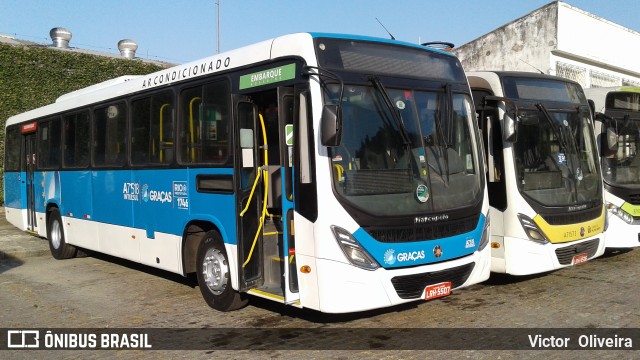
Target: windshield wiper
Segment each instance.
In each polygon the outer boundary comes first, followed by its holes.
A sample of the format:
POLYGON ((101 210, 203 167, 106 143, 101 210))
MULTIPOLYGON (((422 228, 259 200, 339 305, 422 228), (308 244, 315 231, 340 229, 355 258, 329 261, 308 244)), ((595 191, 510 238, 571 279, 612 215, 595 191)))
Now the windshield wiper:
POLYGON ((566 139, 561 134, 555 122, 544 105, 541 103, 534 104, 544 116, 554 134, 558 140, 559 144, 565 152, 567 149, 566 139))
POLYGON ((442 122, 441 111, 436 111, 434 114, 435 125, 436 127, 436 132, 439 139, 440 144, 439 149, 441 156, 444 161, 445 171, 447 176, 446 180, 447 185, 449 181, 449 172, 448 151, 449 145, 447 141, 443 132, 443 127, 442 122))
POLYGON ((372 76, 368 78, 374 86, 375 89, 381 94, 385 104, 392 115, 398 126, 404 145, 410 147, 411 142, 408 135, 405 127, 404 122, 400 113, 394 106, 388 93, 380 81, 376 76, 372 76))
MULTIPOLYGON (((578 170, 581 174, 579 156, 575 139, 572 129, 567 125, 566 133, 568 131, 572 149, 573 154, 568 154, 567 159, 571 166, 567 166, 571 176, 574 190, 575 201, 578 202, 578 180, 578 170), (578 158, 578 166, 576 167, 574 156, 578 158)), ((543 114, 549 123, 556 136, 560 135, 560 131, 555 122, 544 105, 541 102, 535 105, 543 114)), ((558 140, 565 153, 568 149, 566 138, 563 137, 558 140)), ((577 112, 579 115, 579 107, 577 112)))

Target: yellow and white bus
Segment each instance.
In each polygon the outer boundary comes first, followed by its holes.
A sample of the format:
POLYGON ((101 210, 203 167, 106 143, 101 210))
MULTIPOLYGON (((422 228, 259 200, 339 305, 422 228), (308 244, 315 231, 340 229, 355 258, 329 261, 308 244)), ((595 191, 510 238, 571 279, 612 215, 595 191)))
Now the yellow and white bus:
POLYGON ((622 87, 585 89, 585 93, 589 99, 593 101, 595 113, 594 126, 597 142, 599 147, 604 184, 606 206, 610 214, 609 218, 610 224, 607 234, 606 247, 611 248, 628 248, 640 246, 640 158, 639 154, 640 128, 640 87, 620 86, 622 87))
POLYGON ((603 254, 605 248, 604 233, 606 226, 606 214, 603 204, 603 188, 589 105, 580 85, 571 81, 547 75, 521 72, 467 72, 487 153, 487 174, 492 230, 491 238, 492 258, 491 271, 516 275, 540 273, 583 263, 603 254))

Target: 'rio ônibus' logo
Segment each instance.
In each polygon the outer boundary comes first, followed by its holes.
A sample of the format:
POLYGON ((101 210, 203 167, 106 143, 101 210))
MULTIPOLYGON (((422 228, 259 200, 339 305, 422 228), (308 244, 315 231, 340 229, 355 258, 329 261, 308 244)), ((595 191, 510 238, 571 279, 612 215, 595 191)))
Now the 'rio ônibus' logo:
POLYGON ((395 250, 393 249, 388 249, 384 254, 384 263, 390 265, 394 264, 396 260, 395 255, 395 250))

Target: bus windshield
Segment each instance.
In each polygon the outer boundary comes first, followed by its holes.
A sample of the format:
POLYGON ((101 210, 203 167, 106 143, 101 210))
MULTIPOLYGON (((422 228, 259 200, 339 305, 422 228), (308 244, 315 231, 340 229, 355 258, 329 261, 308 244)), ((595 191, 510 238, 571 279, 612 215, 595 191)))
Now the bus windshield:
POLYGON ((548 206, 568 206, 595 201, 601 196, 601 184, 599 178, 593 132, 589 109, 585 105, 572 109, 548 109, 541 102, 532 108, 521 108, 518 114, 518 138, 513 147, 517 179, 520 191, 538 203, 548 206))
MULTIPOLYGON (((469 95, 439 91, 420 91, 412 89, 385 88, 373 81, 370 85, 346 85, 342 99, 343 131, 341 146, 330 149, 334 188, 339 197, 365 212, 376 216, 397 215, 414 215, 466 207, 476 204, 482 196, 481 177, 476 141, 472 125, 472 103, 469 95)), ((327 94, 330 98, 337 99, 341 89, 339 85, 328 85, 327 94)))
POLYGON ((640 139, 640 93, 628 92, 612 92, 607 95, 605 117, 604 115, 601 140, 601 157, 604 180, 611 185, 620 185, 640 187, 640 156, 638 156, 638 150, 640 139))

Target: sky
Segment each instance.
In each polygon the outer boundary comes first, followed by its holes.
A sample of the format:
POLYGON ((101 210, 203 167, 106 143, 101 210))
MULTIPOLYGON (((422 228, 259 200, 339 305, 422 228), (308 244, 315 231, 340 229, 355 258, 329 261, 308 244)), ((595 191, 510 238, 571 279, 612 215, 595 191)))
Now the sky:
MULTIPOLYGON (((138 45, 136 57, 179 64, 197 60, 221 52, 289 33, 302 32, 324 32, 353 34, 389 38, 388 33, 378 21, 398 40, 415 43, 439 40, 453 43, 459 46, 548 4, 551 0, 340 0, 60 0, 0 0, 0 35, 47 44, 52 44, 48 31, 55 27, 64 27, 72 32, 71 47, 118 54, 117 43, 123 39, 133 39, 138 45)), ((640 31, 640 0, 567 0, 566 3, 636 31, 640 31)))

